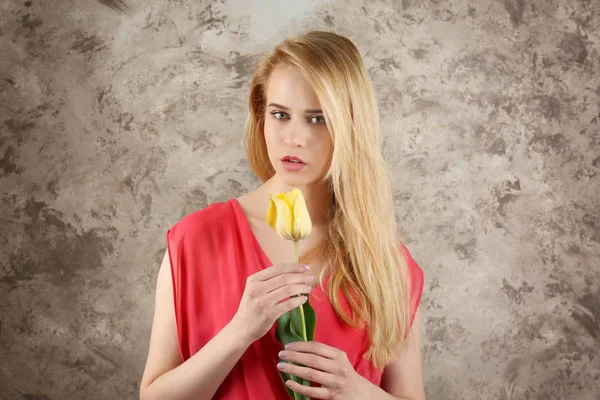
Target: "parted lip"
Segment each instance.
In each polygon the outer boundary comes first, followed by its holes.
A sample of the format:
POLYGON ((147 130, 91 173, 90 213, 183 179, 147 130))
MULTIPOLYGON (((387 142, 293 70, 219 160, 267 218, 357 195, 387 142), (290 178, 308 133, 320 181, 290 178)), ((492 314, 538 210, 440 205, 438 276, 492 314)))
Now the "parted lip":
POLYGON ((287 155, 280 160, 283 161, 296 161, 301 163, 306 164, 306 162, 300 158, 299 157, 291 156, 287 155))

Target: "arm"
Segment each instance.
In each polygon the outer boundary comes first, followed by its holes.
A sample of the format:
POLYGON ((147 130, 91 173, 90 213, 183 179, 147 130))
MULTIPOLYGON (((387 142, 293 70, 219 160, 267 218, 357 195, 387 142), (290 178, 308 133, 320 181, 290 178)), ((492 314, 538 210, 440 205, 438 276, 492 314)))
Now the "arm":
POLYGON ((420 346, 420 327, 419 310, 415 315, 408 343, 403 351, 399 352, 396 358, 386 366, 381 381, 380 388, 372 385, 372 395, 368 398, 377 399, 400 399, 423 400, 425 399, 422 371, 422 360, 420 346))
POLYGON ((161 265, 157 281, 154 319, 150 341, 148 357, 140 388, 140 399, 146 400, 155 399, 211 399, 223 381, 252 342, 241 339, 238 330, 230 323, 198 352, 182 364, 178 346, 178 340, 174 309, 172 285, 169 256, 167 251, 161 265))

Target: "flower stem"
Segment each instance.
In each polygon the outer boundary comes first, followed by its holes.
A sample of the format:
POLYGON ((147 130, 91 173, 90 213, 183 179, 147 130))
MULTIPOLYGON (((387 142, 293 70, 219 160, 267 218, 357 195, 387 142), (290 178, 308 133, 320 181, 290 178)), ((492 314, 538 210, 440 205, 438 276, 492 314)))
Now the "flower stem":
MULTIPOLYGON (((304 313, 303 305, 298 306, 300 317, 301 323, 302 337, 304 341, 307 341, 307 335, 305 318, 304 313)), ((297 239, 295 242, 294 240, 295 248, 295 258, 297 264, 299 261, 299 242, 297 239)))

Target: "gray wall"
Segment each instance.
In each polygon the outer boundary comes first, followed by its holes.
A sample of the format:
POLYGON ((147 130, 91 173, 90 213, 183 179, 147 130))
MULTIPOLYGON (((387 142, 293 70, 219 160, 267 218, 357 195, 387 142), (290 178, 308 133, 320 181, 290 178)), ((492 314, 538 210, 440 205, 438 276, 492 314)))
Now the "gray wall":
POLYGON ((600 62, 599 0, 365 1, 209 1, 181 0, 1 1, 0 8, 0 397, 12 399, 135 399, 148 345, 153 308, 154 286, 168 228, 186 214, 251 189, 258 183, 247 165, 242 141, 251 68, 256 56, 286 36, 312 29, 329 29, 349 36, 359 46, 375 85, 381 111, 388 159, 394 174, 398 216, 407 244, 425 272, 426 284, 422 305, 424 370, 428 399, 597 399, 600 382, 600 62))

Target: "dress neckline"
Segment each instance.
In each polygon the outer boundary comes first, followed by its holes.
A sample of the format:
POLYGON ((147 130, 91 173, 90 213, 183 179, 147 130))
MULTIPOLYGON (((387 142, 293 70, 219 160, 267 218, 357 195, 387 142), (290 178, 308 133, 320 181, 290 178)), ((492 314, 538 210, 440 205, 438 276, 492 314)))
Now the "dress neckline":
POLYGON ((233 198, 230 201, 234 209, 235 215, 236 213, 236 218, 242 225, 246 235, 250 237, 253 243, 254 248, 260 256, 268 265, 262 267, 265 268, 272 266, 273 264, 261 245, 253 231, 249 220, 243 209, 237 199, 233 198))
MULTIPOLYGON (((261 245, 253 231, 250 222, 241 205, 237 199, 233 198, 228 201, 231 204, 234 211, 234 214, 238 223, 242 225, 243 233, 250 237, 250 239, 252 242, 254 250, 258 253, 258 255, 266 265, 262 265, 262 269, 264 269, 274 265, 273 264, 261 245)), ((324 282, 327 282, 330 276, 331 272, 329 272, 324 278, 324 282)), ((321 290, 320 285, 317 285, 311 294, 311 296, 314 295, 314 290, 321 290)))

